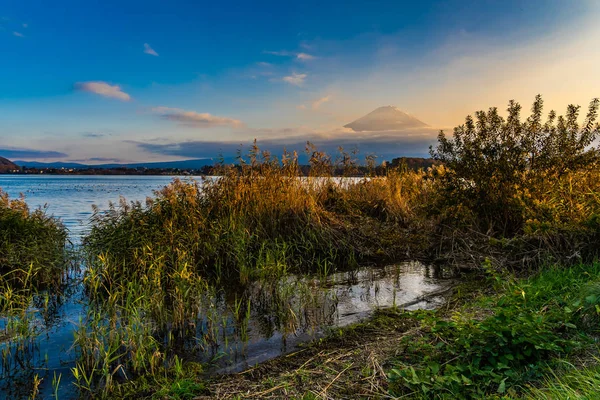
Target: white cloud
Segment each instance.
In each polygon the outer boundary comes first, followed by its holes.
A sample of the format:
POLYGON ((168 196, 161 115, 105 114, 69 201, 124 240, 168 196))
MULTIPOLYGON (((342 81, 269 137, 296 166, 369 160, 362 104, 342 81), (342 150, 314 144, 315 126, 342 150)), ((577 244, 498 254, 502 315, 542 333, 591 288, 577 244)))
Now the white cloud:
POLYGON ((331 100, 331 96, 329 95, 326 96, 321 98, 314 101, 311 105, 313 110, 317 110, 322 104, 331 100))
POLYGON ((315 56, 306 53, 300 52, 302 53, 298 53, 296 56, 297 59, 303 61, 307 61, 312 60, 316 58, 315 56))
POLYGON ((165 119, 182 123, 182 124, 200 127, 228 126, 237 128, 245 125, 240 121, 235 119, 224 117, 215 116, 208 113, 199 113, 192 111, 188 111, 176 108, 162 107, 156 107, 151 110, 165 119))
POLYGON ((159 56, 159 55, 148 43, 144 43, 144 53, 147 54, 155 56, 159 56))
POLYGON ((291 84, 297 86, 301 86, 304 82, 307 77, 307 74, 303 74, 293 73, 291 75, 283 77, 282 79, 283 81, 291 84))
POLYGON ((24 37, 24 35, 22 33, 15 31, 13 33, 14 36, 19 37, 24 37))
POLYGON ((75 84, 75 89, 100 95, 106 97, 118 99, 124 101, 128 101, 131 99, 130 95, 122 91, 120 85, 111 85, 105 82, 99 81, 93 81, 89 82, 79 82, 75 84))

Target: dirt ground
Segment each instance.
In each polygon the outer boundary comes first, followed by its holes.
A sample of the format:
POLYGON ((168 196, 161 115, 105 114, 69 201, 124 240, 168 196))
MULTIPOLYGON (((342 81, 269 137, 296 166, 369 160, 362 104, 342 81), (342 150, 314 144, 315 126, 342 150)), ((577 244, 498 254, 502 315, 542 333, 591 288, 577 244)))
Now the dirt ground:
POLYGON ((211 394, 196 399, 354 399, 392 398, 388 393, 386 372, 391 367, 389 360, 403 352, 402 339, 409 335, 419 335, 419 329, 414 319, 403 318, 401 311, 379 311, 376 316, 367 322, 333 333, 328 337, 294 353, 277 358, 240 373, 221 376, 212 380, 207 386, 211 394))

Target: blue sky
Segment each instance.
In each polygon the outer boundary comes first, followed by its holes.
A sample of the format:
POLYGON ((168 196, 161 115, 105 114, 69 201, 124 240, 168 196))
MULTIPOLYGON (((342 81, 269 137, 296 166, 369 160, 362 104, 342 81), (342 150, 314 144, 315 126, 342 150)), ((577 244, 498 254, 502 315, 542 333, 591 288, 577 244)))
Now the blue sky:
POLYGON ((495 106, 503 107, 513 98, 528 106, 538 92, 543 94, 549 107, 562 111, 568 103, 585 104, 600 94, 599 57, 594 49, 600 39, 598 2, 590 0, 558 1, 367 1, 306 2, 92 1, 4 0, 0 5, 0 154, 11 158, 100 162, 104 160, 138 161, 206 157, 219 150, 227 152, 255 138, 275 150, 283 145, 298 146, 309 138, 327 148, 358 145, 361 151, 381 153, 382 157, 425 154, 438 129, 454 127, 475 110, 495 106), (341 127, 378 107, 393 104, 432 126, 427 132, 350 132, 341 127))

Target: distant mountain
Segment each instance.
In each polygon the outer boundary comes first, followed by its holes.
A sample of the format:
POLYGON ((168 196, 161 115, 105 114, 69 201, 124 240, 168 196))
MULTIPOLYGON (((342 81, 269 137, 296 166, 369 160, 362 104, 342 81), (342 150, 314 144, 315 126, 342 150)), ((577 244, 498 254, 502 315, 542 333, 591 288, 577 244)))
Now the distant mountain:
POLYGON ((20 167, 11 161, 5 158, 1 157, 0 158, 0 173, 5 173, 14 170, 18 170, 21 168, 20 167))
POLYGON ((14 163, 22 167, 35 168, 84 168, 88 167, 87 165, 78 163, 66 162, 53 162, 47 163, 34 161, 30 161, 16 160, 14 163))
MULTIPOLYGON (((32 168, 78 168, 76 169, 91 168, 106 169, 124 167, 128 168, 171 169, 199 169, 207 165, 213 165, 219 160, 213 159, 190 159, 192 160, 158 162, 134 163, 112 163, 108 164, 92 165, 70 162, 53 162, 47 163, 32 161, 24 161, 20 160, 14 162, 21 166, 32 168)), ((226 163, 232 162, 234 160, 226 159, 226 163)))
POLYGON ((370 113, 344 126, 357 132, 370 131, 394 131, 418 128, 424 128, 429 126, 413 116, 412 116, 393 106, 384 106, 376 109, 370 113))

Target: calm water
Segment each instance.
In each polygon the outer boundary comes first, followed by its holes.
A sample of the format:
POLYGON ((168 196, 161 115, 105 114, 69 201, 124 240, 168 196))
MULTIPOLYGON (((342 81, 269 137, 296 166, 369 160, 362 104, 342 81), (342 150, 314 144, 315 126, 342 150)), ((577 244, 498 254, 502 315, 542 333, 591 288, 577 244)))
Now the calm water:
POLYGON ((14 198, 23 194, 31 207, 46 207, 48 213, 61 218, 71 233, 73 238, 78 238, 87 226, 87 222, 92 213, 92 205, 98 205, 102 210, 108 207, 109 202, 118 202, 120 195, 131 201, 144 201, 147 196, 152 196, 154 191, 168 184, 174 178, 169 176, 90 176, 12 175, 0 175, 0 188, 14 198))
MULTIPOLYGON (((239 371, 269 359, 296 350, 300 344, 321 336, 331 327, 343 326, 367 318, 376 308, 408 305, 406 309, 435 308, 444 299, 442 294, 423 300, 424 295, 442 292, 453 283, 442 271, 414 263, 405 263, 381 268, 366 268, 348 273, 337 273, 324 278, 312 276, 291 276, 275 282, 257 282, 249 286, 241 295, 251 303, 251 310, 246 332, 241 337, 232 314, 234 301, 240 293, 229 293, 225 290, 218 291, 209 301, 196 322, 197 330, 192 336, 182 341, 178 351, 184 359, 211 362, 210 372, 228 372, 239 371), (221 320, 216 328, 210 321, 221 320)), ((129 200, 141 201, 171 181, 173 177, 135 176, 14 176, 0 175, 0 187, 14 197, 24 194, 31 207, 46 207, 47 212, 61 218, 70 231, 73 242, 77 243, 87 228, 93 204, 105 209, 111 201, 116 203, 121 195, 129 200)), ((38 322, 41 334, 26 351, 16 352, 6 343, 0 345, 3 351, 13 350, 12 363, 0 366, 0 398, 21 398, 19 386, 28 386, 36 373, 44 379, 40 387, 42 398, 51 398, 53 375, 61 373, 60 399, 75 398, 77 392, 73 386, 70 368, 74 366, 73 332, 85 310, 86 298, 75 279, 68 295, 55 309, 52 317, 38 322)), ((0 328, 4 322, 0 317, 0 328)))

